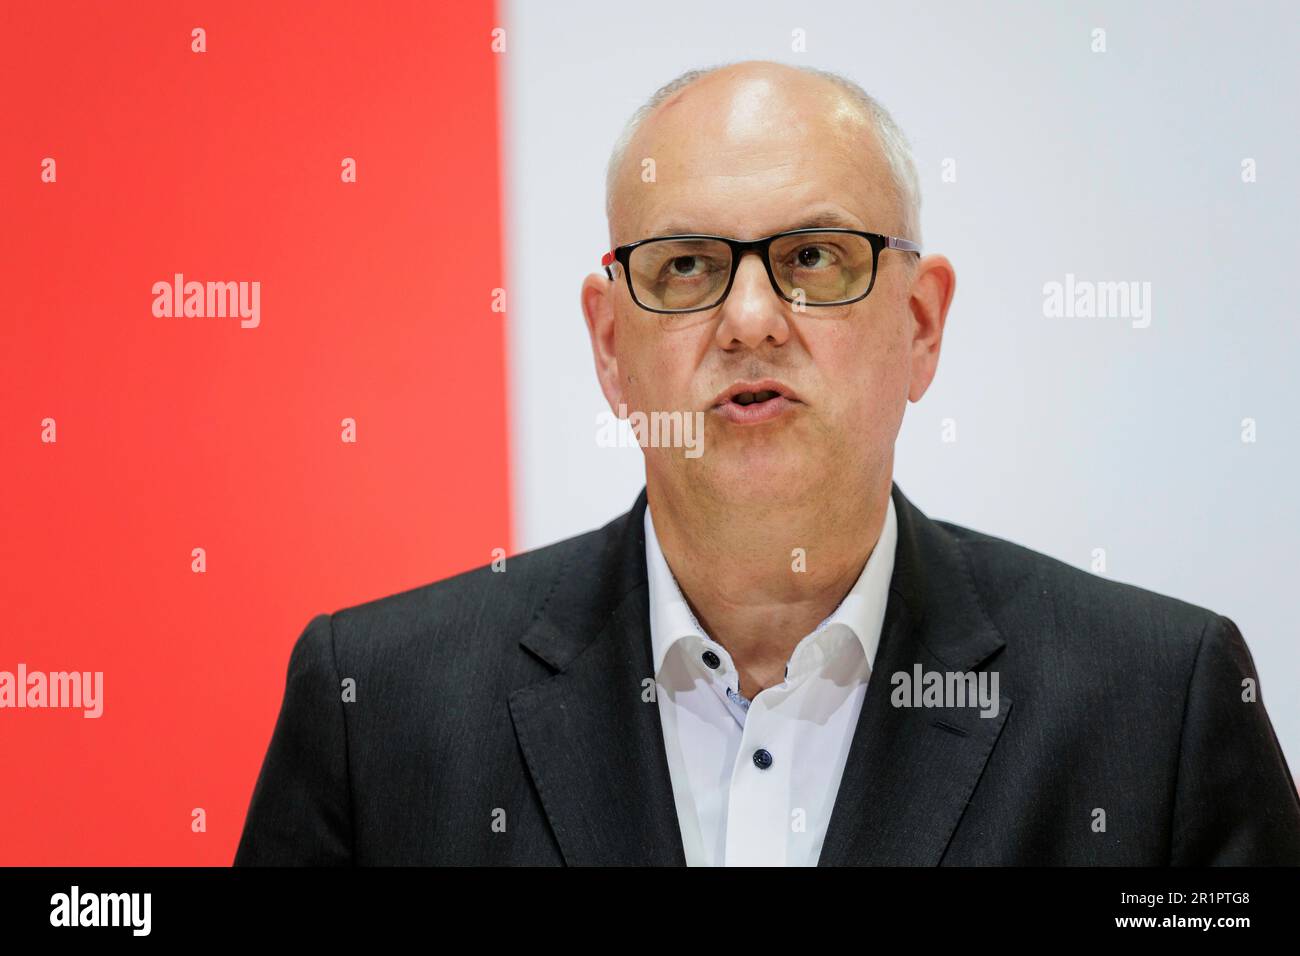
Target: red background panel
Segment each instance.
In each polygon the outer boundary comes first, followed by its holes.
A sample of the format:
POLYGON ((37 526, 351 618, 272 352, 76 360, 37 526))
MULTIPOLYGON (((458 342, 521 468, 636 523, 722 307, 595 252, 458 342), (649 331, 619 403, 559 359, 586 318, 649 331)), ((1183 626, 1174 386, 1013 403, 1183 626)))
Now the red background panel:
POLYGON ((492 3, 107 3, 5 4, 0 39, 4 144, 0 160, 0 261, 4 279, 0 443, 4 486, 0 504, 0 669, 104 671, 104 716, 93 720, 69 710, 0 710, 0 864, 229 864, 280 701, 290 648, 310 617, 485 564, 496 546, 510 551, 504 316, 491 310, 492 289, 502 286, 495 16, 492 3), (241 329, 238 318, 155 318, 152 285, 179 272, 188 280, 261 282, 261 326, 241 329), (41 419, 57 420, 57 444, 41 443, 41 419), (207 53, 191 52, 191 29, 207 29, 207 53), (358 182, 341 182, 342 158, 357 159, 358 182), (357 419, 357 444, 341 441, 343 417, 357 419), (41 182, 41 160, 56 159, 58 183, 41 182), (190 570, 194 547, 207 549, 207 573, 190 570), (192 809, 206 810, 207 832, 191 832, 192 809))

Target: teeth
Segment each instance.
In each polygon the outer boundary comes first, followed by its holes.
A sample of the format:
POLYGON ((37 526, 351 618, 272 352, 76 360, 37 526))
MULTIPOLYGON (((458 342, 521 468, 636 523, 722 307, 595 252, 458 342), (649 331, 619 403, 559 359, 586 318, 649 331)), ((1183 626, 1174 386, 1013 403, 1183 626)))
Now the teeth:
POLYGON ((776 397, 780 393, 770 390, 764 390, 757 392, 749 392, 739 393, 733 397, 733 401, 743 406, 758 402, 766 401, 776 397))

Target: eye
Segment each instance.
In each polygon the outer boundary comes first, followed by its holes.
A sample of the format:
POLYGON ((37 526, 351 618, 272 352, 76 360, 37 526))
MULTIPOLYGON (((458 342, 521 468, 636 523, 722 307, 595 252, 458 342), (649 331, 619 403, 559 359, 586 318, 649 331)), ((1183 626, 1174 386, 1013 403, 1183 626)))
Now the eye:
POLYGON ((821 245, 805 245, 795 251, 793 264, 796 268, 809 269, 816 269, 825 268, 833 264, 834 258, 832 251, 828 247, 821 245))
POLYGON ((696 254, 673 256, 666 261, 660 271, 661 280, 681 280, 702 278, 706 276, 720 268, 720 263, 712 257, 696 254))
POLYGON ((701 258, 697 256, 679 256, 671 260, 669 264, 670 271, 674 276, 681 277, 686 277, 692 274, 695 268, 701 264, 701 258))

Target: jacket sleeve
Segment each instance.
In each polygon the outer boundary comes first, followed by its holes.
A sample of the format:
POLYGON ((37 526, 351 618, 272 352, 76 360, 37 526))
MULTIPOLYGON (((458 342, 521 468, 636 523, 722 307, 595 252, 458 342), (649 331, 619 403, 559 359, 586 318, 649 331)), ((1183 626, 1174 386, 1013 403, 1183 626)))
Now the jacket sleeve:
POLYGON ((1217 614, 1204 629, 1190 679, 1182 730, 1172 826, 1171 865, 1300 865, 1300 797, 1263 704, 1253 660, 1238 627, 1229 619, 1217 614))
POLYGON ((335 662, 331 614, 320 614, 311 619, 298 639, 290 655, 283 701, 254 791, 233 865, 345 865, 354 862, 346 730, 341 685, 335 662))

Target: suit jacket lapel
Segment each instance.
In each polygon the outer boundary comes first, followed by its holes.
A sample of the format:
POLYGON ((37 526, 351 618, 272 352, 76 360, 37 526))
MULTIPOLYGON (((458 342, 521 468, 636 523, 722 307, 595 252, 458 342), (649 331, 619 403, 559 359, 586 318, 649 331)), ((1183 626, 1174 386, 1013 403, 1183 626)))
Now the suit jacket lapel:
MULTIPOLYGON (((685 861, 657 705, 647 690, 653 683, 643 520, 647 494, 643 487, 632 510, 607 526, 599 554, 573 547, 551 593, 520 644, 557 672, 509 695, 509 709, 524 758, 567 864, 684 865, 685 861)), ((913 506, 894 484, 898 542, 880 644, 818 865, 873 864, 935 865, 940 861, 1006 720, 1012 701, 1002 694, 996 717, 981 717, 978 708, 902 708, 891 706, 891 675, 899 671, 974 671, 1005 645, 981 605, 964 556, 949 534, 913 506)))
POLYGON ((891 703, 891 676, 899 671, 912 675, 918 662, 925 671, 974 671, 1003 647, 1005 643, 980 604, 964 555, 948 533, 917 510, 894 484, 893 492, 898 522, 898 544, 881 640, 819 861, 822 866, 867 864, 932 865, 939 863, 1003 727, 1012 702, 1001 694, 997 716, 982 717, 978 708, 895 707, 891 703))
POLYGON ((549 599, 520 643, 556 670, 557 674, 510 694, 509 708, 523 755, 565 860, 570 865, 685 865, 685 861, 653 682, 643 515, 647 503, 644 488, 630 512, 608 525, 605 549, 585 567, 576 548, 570 566, 562 569, 549 599))

